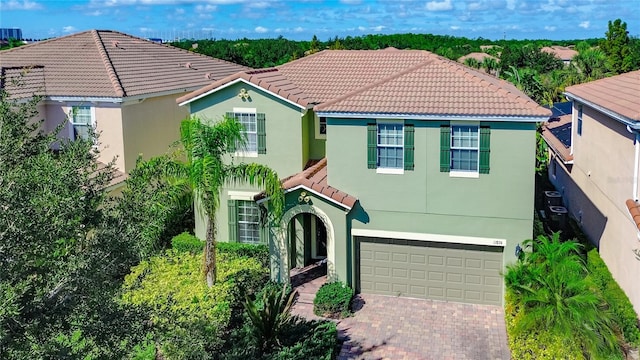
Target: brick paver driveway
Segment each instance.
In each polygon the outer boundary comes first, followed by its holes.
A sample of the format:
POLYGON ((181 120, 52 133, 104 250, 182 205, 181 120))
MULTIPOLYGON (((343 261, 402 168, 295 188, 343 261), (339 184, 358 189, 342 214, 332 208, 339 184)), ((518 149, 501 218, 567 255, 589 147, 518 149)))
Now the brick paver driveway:
POLYGON ((349 359, 469 359, 477 360, 490 359, 510 359, 509 355, 503 309, 497 306, 464 304, 364 294, 357 296, 355 303, 356 311, 353 317, 338 322, 339 335, 345 340, 338 358, 342 360, 349 359))

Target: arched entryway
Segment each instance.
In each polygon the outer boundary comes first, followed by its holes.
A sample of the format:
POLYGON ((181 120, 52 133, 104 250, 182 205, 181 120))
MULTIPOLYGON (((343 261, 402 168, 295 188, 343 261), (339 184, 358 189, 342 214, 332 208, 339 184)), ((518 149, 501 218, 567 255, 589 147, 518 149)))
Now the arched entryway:
POLYGON ((329 217, 320 209, 312 205, 303 204, 295 206, 287 211, 284 215, 281 222, 281 229, 279 233, 280 265, 280 281, 289 281, 290 269, 299 270, 317 263, 326 262, 327 274, 330 279, 335 275, 334 261, 334 231, 329 217))

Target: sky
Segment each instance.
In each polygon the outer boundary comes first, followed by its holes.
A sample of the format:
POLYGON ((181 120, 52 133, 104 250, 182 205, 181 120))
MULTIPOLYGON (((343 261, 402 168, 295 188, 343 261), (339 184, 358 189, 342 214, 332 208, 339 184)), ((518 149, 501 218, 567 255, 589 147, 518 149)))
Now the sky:
POLYGON ((369 34, 422 33, 492 39, 567 39, 604 38, 608 21, 619 18, 626 22, 631 36, 640 36, 640 0, 392 0, 107 0, 0 0, 0 28, 22 28, 23 37, 39 39, 60 36, 91 29, 115 30, 141 37, 169 40, 179 38, 253 39, 282 37, 294 40, 310 40, 315 34, 323 42, 335 37, 356 36, 369 34))

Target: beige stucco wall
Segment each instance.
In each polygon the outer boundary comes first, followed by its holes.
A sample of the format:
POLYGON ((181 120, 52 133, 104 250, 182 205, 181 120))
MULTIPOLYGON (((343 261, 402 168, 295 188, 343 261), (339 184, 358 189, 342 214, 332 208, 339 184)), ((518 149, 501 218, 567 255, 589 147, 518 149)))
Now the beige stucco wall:
POLYGON ((180 94, 151 98, 135 104, 126 105, 122 107, 123 165, 123 171, 128 172, 134 168, 137 157, 141 155, 145 159, 167 153, 171 144, 179 139, 179 123, 189 115, 188 107, 179 107, 175 100, 180 94))
POLYGON ((583 107, 583 116, 582 135, 577 135, 577 107, 574 103, 573 116, 573 144, 574 165, 566 167, 559 163, 555 165, 556 172, 550 174, 550 179, 561 193, 570 213, 581 225, 586 234, 594 244, 598 245, 600 253, 614 277, 629 297, 637 313, 640 313, 640 287, 637 282, 640 277, 640 262, 631 251, 640 247, 638 239, 638 230, 630 216, 625 203, 627 199, 634 198, 633 189, 634 175, 634 142, 633 135, 627 131, 624 125, 585 105, 583 107))

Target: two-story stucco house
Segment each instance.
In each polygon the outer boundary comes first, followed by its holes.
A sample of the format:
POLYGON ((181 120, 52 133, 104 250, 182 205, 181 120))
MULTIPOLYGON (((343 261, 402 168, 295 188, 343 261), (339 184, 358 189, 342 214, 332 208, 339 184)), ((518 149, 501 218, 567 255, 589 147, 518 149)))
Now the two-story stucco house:
POLYGON ((640 153, 640 70, 616 76, 569 87, 564 93, 573 103, 572 114, 546 124, 543 135, 552 150, 552 156, 549 168, 549 179, 562 195, 564 203, 570 214, 579 224, 589 238, 598 248, 603 259, 616 280, 629 297, 637 313, 640 313, 640 287, 637 282, 640 277, 640 209, 638 205, 639 195, 640 153))
POLYGON ((170 145, 179 138, 179 122, 190 114, 186 109, 176 106, 176 98, 210 83, 247 68, 239 65, 113 31, 92 30, 35 43, 0 52, 1 87, 9 92, 13 98, 31 97, 35 94, 43 96, 38 111, 45 120, 46 131, 54 130, 61 122, 66 124, 59 137, 73 139, 87 136, 89 127, 93 127, 100 135, 100 162, 107 163, 116 158, 115 167, 122 175, 134 168, 137 157, 141 154, 148 157, 165 153, 170 145))
MULTIPOLYGON (((326 257, 329 278, 344 281, 363 292, 475 303, 502 304, 503 295, 501 272, 506 264, 515 260, 516 245, 532 236, 536 122, 548 120, 549 113, 513 86, 494 77, 425 51, 391 49, 374 51, 327 50, 277 67, 234 74, 177 100, 195 116, 214 122, 226 115, 234 117, 246 126, 248 145, 229 160, 236 162, 256 162, 269 165, 281 175, 286 193, 285 213, 279 223, 262 232, 260 225, 266 199, 249 186, 226 187, 217 216, 220 240, 270 244, 273 279, 289 281, 289 271, 326 257)), ((197 234, 203 238, 202 219, 198 219, 197 234)))

